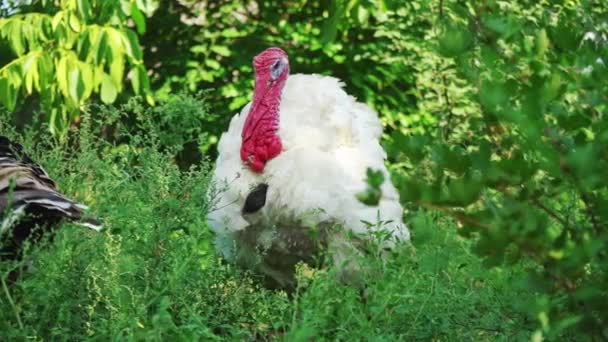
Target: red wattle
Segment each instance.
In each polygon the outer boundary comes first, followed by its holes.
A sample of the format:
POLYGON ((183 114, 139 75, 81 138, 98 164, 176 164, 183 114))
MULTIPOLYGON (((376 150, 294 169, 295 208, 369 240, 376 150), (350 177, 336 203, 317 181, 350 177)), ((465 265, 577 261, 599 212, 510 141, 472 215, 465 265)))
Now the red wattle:
POLYGON ((254 112, 250 113, 246 121, 243 131, 243 141, 240 152, 241 160, 251 168, 254 172, 262 172, 267 161, 277 156, 282 150, 282 145, 280 137, 276 133, 278 128, 277 119, 273 118, 278 114, 267 111, 264 113, 258 113, 254 112))
POLYGON ((277 133, 280 119, 279 110, 282 91, 289 73, 289 67, 286 54, 278 48, 269 48, 254 58, 255 84, 252 104, 243 127, 240 154, 241 159, 253 172, 262 172, 267 161, 282 153, 282 142, 277 133))

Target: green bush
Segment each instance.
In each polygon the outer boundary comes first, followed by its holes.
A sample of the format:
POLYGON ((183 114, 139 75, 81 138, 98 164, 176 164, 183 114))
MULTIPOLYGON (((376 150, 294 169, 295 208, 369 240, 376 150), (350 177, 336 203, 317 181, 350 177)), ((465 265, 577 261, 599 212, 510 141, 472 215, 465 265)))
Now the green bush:
POLYGON ((528 287, 539 295, 527 308, 538 324, 537 336, 555 339, 565 331, 576 332, 591 338, 608 338, 606 315, 608 311, 608 263, 605 252, 608 245, 608 183, 604 173, 608 165, 608 122, 604 119, 608 113, 608 68, 605 59, 608 54, 606 16, 608 8, 605 2, 492 2, 466 3, 446 2, 439 20, 440 34, 434 42, 436 50, 449 61, 447 74, 455 75, 456 79, 447 79, 443 115, 439 116, 437 127, 420 134, 394 134, 389 151, 397 163, 397 178, 403 201, 442 210, 460 221, 462 235, 475 237, 475 251, 486 259, 488 265, 511 264, 523 260, 534 262, 527 277, 528 287), (458 106, 469 106, 475 110, 467 115, 458 115, 458 106), (463 84, 464 98, 452 95, 459 83, 463 84))
MULTIPOLYGON (((92 205, 107 222, 108 231, 98 236, 68 226, 48 248, 31 250, 39 271, 23 274, 23 281, 3 293, 0 314, 1 334, 11 337, 61 338, 69 331, 75 338, 153 338, 296 339, 350 339, 354 338, 487 340, 540 339, 606 339, 608 272, 606 259, 608 212, 607 156, 608 4, 600 1, 378 1, 270 1, 134 1, 107 2, 114 21, 93 22, 81 5, 102 3, 94 1, 49 2, 40 0, 16 5, 23 17, 2 9, 0 49, 0 102, 19 120, 42 100, 43 113, 28 122, 36 126, 21 137, 70 194, 92 205), (209 167, 202 155, 213 158, 213 148, 231 116, 251 98, 251 57, 271 44, 286 48, 294 72, 331 74, 345 81, 348 92, 377 109, 385 126, 390 167, 410 216, 417 256, 397 255, 385 265, 376 265, 384 274, 370 281, 371 298, 364 303, 352 289, 337 285, 325 272, 301 271, 310 284, 293 298, 260 289, 256 279, 217 261, 205 223, 205 191, 209 167), (78 87, 91 65, 101 66, 116 81, 125 62, 140 71, 145 63, 158 107, 150 108, 140 99, 118 94, 119 108, 99 105, 91 95, 103 86, 98 81, 78 87), (26 46, 40 49, 40 42, 49 45, 59 61, 77 52, 75 84, 43 83, 30 68, 12 68, 27 58, 26 46), (139 28, 142 57, 136 48, 109 46, 105 59, 95 60, 85 34, 96 22, 131 36, 139 28), (44 30, 23 32, 24 42, 7 33, 44 25, 60 9, 86 24, 84 32, 73 29, 70 19, 59 16, 59 39, 49 39, 44 30), (41 128, 68 130, 71 123, 75 134, 57 144, 41 128), (57 41, 80 39, 69 51, 55 51, 57 41), (67 113, 59 125, 48 117, 53 111, 67 113), (145 34, 137 7, 146 3, 145 34), (205 89, 204 96, 173 93, 205 89), (469 251, 469 246, 484 259, 487 269, 469 251), (123 53, 122 64, 107 56, 123 53), (88 107, 82 121, 72 120, 88 107), (201 161, 201 167, 191 171, 190 165, 201 161), (44 90, 54 94, 46 103, 44 90)), ((1 120, 0 133, 16 136, 8 120, 1 120)), ((100 102, 112 102, 114 92, 107 88, 100 102)), ((378 194, 373 185, 364 197, 371 202, 378 194)), ((15 264, 1 263, 4 274, 15 264)))
POLYGON ((194 95, 183 93, 168 96, 159 102, 153 107, 148 106, 141 97, 133 97, 120 106, 90 105, 91 117, 94 123, 91 129, 105 139, 112 142, 129 145, 132 139, 138 140, 145 136, 157 144, 157 148, 174 156, 179 165, 184 169, 195 163, 200 162, 203 157, 202 153, 207 151, 210 145, 214 143, 213 135, 207 130, 208 124, 216 119, 216 115, 209 114, 207 100, 203 92, 194 95))
MULTIPOLYGON (((368 279, 367 299, 361 298, 357 289, 337 283, 332 270, 303 268, 300 273, 301 286, 291 298, 283 292, 265 290, 261 287, 262 279, 223 262, 214 252, 205 218, 209 206, 205 195, 209 179, 209 165, 181 171, 175 164, 173 152, 177 149, 162 145, 156 131, 115 129, 114 144, 95 135, 105 127, 113 127, 112 118, 133 115, 132 107, 127 113, 108 107, 97 113, 84 115, 79 132, 70 140, 71 146, 58 145, 50 136, 27 130, 20 135, 4 120, 0 121, 0 131, 24 143, 31 153, 59 183, 62 191, 87 204, 104 223, 105 231, 97 233, 69 223, 64 224, 53 241, 30 247, 23 262, 0 261, 0 340, 42 339, 47 340, 198 340, 303 340, 370 339, 399 340, 426 339, 489 340, 526 339, 532 332, 520 308, 523 302, 530 301, 532 294, 517 281, 526 271, 523 265, 487 271, 476 256, 469 252, 469 243, 454 233, 453 222, 433 213, 421 211, 413 213, 410 219, 417 247, 416 254, 409 247, 399 251, 385 263, 372 259, 366 261, 379 271, 368 279), (15 267, 22 272, 19 281, 9 286, 6 274, 15 267)), ((156 123, 145 115, 140 127, 154 127, 156 123)))
POLYGON ((143 34, 146 29, 144 11, 150 13, 153 9, 152 1, 144 0, 99 1, 93 0, 69 0, 60 2, 44 0, 17 2, 8 17, 0 16, 0 51, 6 61, 0 64, 0 103, 12 112, 27 99, 36 101, 47 115, 50 131, 64 139, 70 126, 79 116, 82 108, 95 93, 103 103, 113 103, 122 90, 126 74, 125 65, 129 65, 130 81, 134 92, 144 94, 151 104, 149 80, 143 62, 142 49, 135 31, 127 26, 127 21, 132 20, 138 33, 143 34))

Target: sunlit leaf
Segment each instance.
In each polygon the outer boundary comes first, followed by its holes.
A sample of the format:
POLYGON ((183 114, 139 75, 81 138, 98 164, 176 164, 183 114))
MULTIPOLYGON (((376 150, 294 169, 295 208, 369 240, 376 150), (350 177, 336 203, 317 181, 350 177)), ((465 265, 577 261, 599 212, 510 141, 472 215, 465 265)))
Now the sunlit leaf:
POLYGON ((146 29, 145 18, 143 14, 135 3, 131 3, 131 16, 134 22, 135 22, 136 28, 138 33, 141 34, 145 33, 146 29))
POLYGON ((27 94, 31 94, 34 87, 37 87, 38 79, 38 66, 37 60, 38 60, 36 55, 31 55, 24 61, 23 66, 23 72, 25 76, 25 86, 27 94))
POLYGON ((77 5, 79 13, 85 23, 89 20, 90 12, 90 5, 89 0, 77 0, 77 5))
POLYGON ((94 58, 95 63, 101 64, 107 53, 107 48, 108 48, 107 44, 108 38, 107 34, 104 30, 100 30, 99 34, 97 36, 97 42, 95 45, 96 52, 95 55, 95 60, 94 58))
POLYGON ((218 54, 222 56, 230 56, 230 50, 226 47, 225 46, 213 45, 212 47, 211 45, 211 50, 218 54))
POLYGON ((0 103, 6 107, 10 112, 15 108, 17 95, 17 91, 9 81, 9 80, 0 76, 0 103))
POLYGON ((68 73, 67 78, 70 98, 77 104, 79 104, 83 98, 83 96, 85 91, 83 81, 82 74, 80 70, 77 65, 73 65, 68 68, 68 73))
POLYGON ((67 16, 67 21, 70 28, 75 32, 81 32, 82 28, 82 24, 76 15, 74 15, 70 13, 68 13, 67 16))
POLYGON ((105 74, 104 74, 102 83, 101 84, 101 92, 100 90, 101 99, 104 103, 108 104, 113 103, 116 99, 118 92, 118 91, 112 79, 109 75, 105 74))
POLYGON ((137 61, 139 61, 142 59, 143 55, 141 48, 138 42, 138 38, 134 32, 130 30, 125 30, 123 34, 123 42, 126 47, 127 54, 133 58, 137 61))

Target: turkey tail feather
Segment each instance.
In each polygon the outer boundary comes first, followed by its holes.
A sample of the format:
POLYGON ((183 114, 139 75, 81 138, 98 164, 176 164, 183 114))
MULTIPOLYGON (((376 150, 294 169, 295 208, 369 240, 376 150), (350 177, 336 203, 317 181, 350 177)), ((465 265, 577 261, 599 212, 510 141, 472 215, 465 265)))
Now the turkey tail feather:
POLYGON ((68 219, 79 225, 98 231, 102 229, 102 225, 95 219, 82 217, 87 206, 75 202, 58 192, 56 184, 41 166, 32 160, 24 151, 22 146, 1 135, 0 137, 0 233, 4 237, 6 232, 13 249, 19 249, 20 243, 32 236, 35 240, 40 236, 33 236, 35 226, 39 226, 44 230, 51 230, 63 219, 68 219))

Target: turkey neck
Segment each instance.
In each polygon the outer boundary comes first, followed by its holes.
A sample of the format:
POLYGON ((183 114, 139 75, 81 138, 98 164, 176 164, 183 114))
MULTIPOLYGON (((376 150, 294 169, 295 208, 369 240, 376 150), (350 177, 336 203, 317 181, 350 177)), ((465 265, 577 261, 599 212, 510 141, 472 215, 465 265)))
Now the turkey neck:
POLYGON ((275 134, 279 127, 279 108, 282 90, 284 85, 284 81, 276 81, 272 82, 261 77, 256 77, 254 92, 252 103, 243 131, 243 140, 246 141, 255 135, 272 133, 275 134))
POLYGON ((243 128, 242 135, 241 158, 253 171, 258 172, 262 171, 267 161, 277 156, 282 150, 281 140, 277 133, 279 126, 279 109, 282 91, 285 83, 285 79, 280 79, 272 81, 262 76, 256 75, 253 100, 251 107, 243 128))

